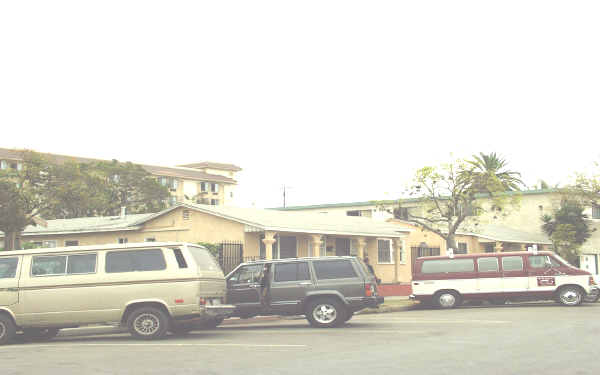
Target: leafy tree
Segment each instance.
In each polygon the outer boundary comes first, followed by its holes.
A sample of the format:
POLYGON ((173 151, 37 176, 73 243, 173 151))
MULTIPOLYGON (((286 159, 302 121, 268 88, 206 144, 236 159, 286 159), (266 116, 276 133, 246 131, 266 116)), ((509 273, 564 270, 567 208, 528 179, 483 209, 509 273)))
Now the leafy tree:
POLYGON ((497 182, 503 180, 474 167, 475 161, 454 160, 449 163, 438 166, 429 166, 419 169, 416 173, 413 184, 409 189, 409 195, 419 199, 419 210, 412 210, 402 213, 401 209, 405 206, 401 199, 395 212, 395 216, 411 222, 424 229, 435 233, 444 239, 448 248, 456 249, 455 234, 468 218, 474 219, 486 211, 484 202, 488 200, 493 201, 491 207, 496 210, 501 209, 509 199, 514 203, 518 197, 499 193, 505 192, 507 185, 497 182))
POLYGON ((30 151, 24 151, 23 156, 24 160, 22 169, 3 171, 0 175, 0 230, 4 232, 4 250, 20 249, 20 233, 29 225, 36 225, 38 215, 52 204, 52 195, 56 187, 55 173, 56 169, 54 165, 48 163, 39 155, 30 151))
POLYGON ((520 177, 520 173, 515 171, 506 170, 507 164, 506 160, 502 158, 494 152, 489 154, 480 153, 479 155, 473 155, 473 160, 466 161, 471 167, 468 178, 472 177, 473 187, 476 191, 483 193, 490 193, 494 191, 517 191, 522 189, 525 185, 520 177))
POLYGON ((554 210, 553 215, 542 215, 542 229, 550 238, 554 245, 555 251, 571 263, 576 264, 579 258, 579 249, 584 242, 590 237, 592 232, 587 221, 588 217, 584 212, 584 207, 579 200, 571 198, 563 198, 558 209, 554 210))

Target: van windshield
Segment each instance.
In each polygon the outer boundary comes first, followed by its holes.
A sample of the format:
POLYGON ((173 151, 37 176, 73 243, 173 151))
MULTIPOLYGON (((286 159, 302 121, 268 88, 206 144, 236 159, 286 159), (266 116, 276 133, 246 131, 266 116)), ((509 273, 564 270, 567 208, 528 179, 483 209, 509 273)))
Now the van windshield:
POLYGON ((223 272, 217 261, 214 258, 206 249, 199 247, 193 246, 189 246, 188 248, 195 260, 197 264, 199 270, 204 271, 217 272, 223 275, 223 272))

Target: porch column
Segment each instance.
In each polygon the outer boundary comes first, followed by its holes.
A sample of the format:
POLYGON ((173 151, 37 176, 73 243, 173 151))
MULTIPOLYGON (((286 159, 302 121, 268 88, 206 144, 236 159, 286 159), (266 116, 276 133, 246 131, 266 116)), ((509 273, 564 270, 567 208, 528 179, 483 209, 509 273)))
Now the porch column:
POLYGON ((321 256, 320 253, 320 247, 322 240, 322 235, 312 235, 310 236, 311 240, 311 244, 313 251, 313 252, 312 256, 317 257, 321 256))
POLYGON ((521 252, 522 251, 527 251, 527 245, 523 243, 520 245, 521 252))
POLYGON ((502 252, 503 248, 503 243, 498 241, 498 242, 495 243, 494 252, 502 252))
POLYGON ((265 232, 265 238, 262 240, 265 246, 265 259, 269 260, 273 259, 273 244, 275 243, 275 239, 274 238, 275 232, 265 232))
POLYGON ((364 259, 365 255, 367 252, 367 242, 366 238, 362 237, 358 237, 360 238, 357 238, 358 253, 358 257, 361 259, 364 259))
POLYGON ((395 284, 400 282, 399 269, 401 260, 400 259, 400 253, 403 249, 403 241, 399 238, 394 238, 392 242, 393 242, 394 252, 393 250, 394 256, 394 280, 395 284))

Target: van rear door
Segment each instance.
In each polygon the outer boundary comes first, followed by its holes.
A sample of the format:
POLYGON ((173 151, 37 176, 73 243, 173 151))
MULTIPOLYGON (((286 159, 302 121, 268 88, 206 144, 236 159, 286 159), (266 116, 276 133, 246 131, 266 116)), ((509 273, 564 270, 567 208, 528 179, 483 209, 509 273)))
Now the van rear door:
POLYGON ((19 278, 22 257, 15 256, 13 257, 4 257, 0 258, 0 306, 9 306, 18 303, 19 299, 19 294, 18 290, 19 278))

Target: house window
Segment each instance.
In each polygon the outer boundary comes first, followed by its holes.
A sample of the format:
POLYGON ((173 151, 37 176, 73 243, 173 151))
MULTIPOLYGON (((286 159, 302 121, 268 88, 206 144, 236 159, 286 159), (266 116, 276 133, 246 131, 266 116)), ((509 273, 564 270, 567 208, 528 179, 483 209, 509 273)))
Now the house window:
POLYGON ((200 184, 200 188, 201 192, 206 192, 208 191, 207 184, 206 182, 201 182, 200 184))
POLYGON ((485 252, 487 253, 491 253, 495 252, 494 245, 494 243, 486 243, 485 246, 485 252))
POLYGON ((0 163, 0 169, 4 170, 7 169, 8 169, 8 164, 6 160, 1 160, 0 163))
POLYGON ((397 211, 397 218, 407 220, 409 215, 407 207, 399 207, 397 211))
POLYGON ((79 246, 79 241, 77 240, 69 240, 65 241, 65 243, 66 248, 67 247, 72 246, 79 246))
POLYGON ((167 187, 172 191, 176 191, 179 185, 179 181, 176 179, 168 177, 160 177, 159 180, 160 184, 167 187))
POLYGON ((209 204, 214 205, 219 205, 219 200, 217 199, 211 199, 210 201, 211 203, 209 204))
POLYGON ((149 237, 151 238, 145 238, 145 242, 154 242, 157 240, 153 237, 149 237))
POLYGON ((457 243, 458 247, 459 248, 454 251, 455 254, 467 254, 467 243, 462 242, 458 242, 460 243, 457 243))
POLYGON ((173 196, 172 196, 170 197, 169 198, 169 205, 172 206, 177 204, 177 197, 173 196))
POLYGON ((212 183, 211 185, 211 189, 212 193, 218 193, 219 191, 219 184, 217 183, 212 183))
POLYGON ((361 216, 361 212, 358 210, 350 210, 352 211, 347 211, 346 214, 348 216, 361 216))
POLYGON ((393 249, 392 245, 391 240, 387 239, 378 239, 378 263, 390 264, 393 263, 393 249))
POLYGON ((128 239, 126 238, 119 238, 118 241, 119 244, 124 244, 128 243, 128 239))
POLYGON ((600 219, 600 205, 593 205, 592 208, 592 219, 600 219))
POLYGON ((42 241, 42 247, 45 248, 54 248, 58 245, 56 245, 56 240, 49 240, 45 241, 42 241))

